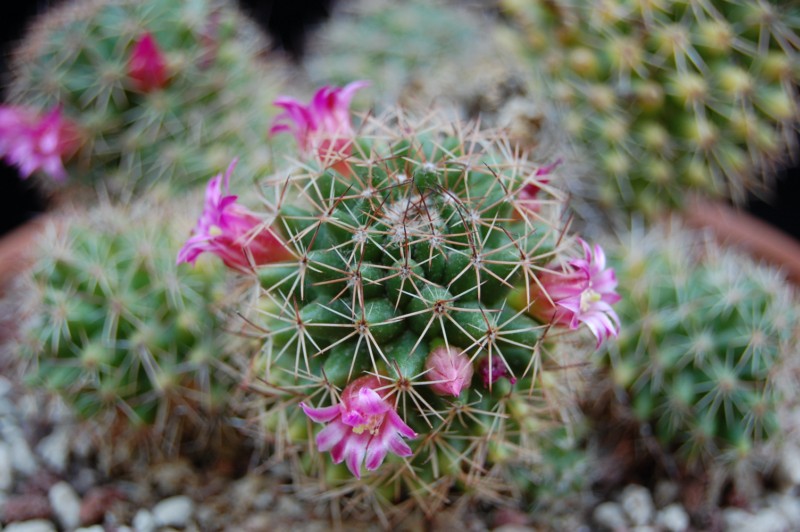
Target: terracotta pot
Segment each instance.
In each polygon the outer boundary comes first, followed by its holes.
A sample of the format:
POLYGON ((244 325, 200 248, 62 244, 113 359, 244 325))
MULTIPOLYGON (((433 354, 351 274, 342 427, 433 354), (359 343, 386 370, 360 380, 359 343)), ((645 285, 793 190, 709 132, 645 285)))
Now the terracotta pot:
POLYGON ((710 228, 721 243, 740 247, 754 256, 781 268, 789 280, 800 287, 800 242, 773 226, 743 211, 721 202, 706 199, 696 198, 688 203, 684 216, 689 225, 698 228, 710 228))

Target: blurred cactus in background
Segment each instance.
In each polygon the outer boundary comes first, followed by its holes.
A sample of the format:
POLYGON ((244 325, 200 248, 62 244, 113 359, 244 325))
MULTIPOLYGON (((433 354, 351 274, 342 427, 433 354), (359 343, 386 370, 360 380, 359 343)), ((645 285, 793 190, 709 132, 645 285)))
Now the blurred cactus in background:
POLYGON ((796 297, 781 274, 735 251, 722 249, 706 236, 689 232, 675 223, 671 226, 659 226, 647 231, 634 231, 610 255, 619 277, 622 300, 618 307, 624 326, 617 342, 608 342, 603 361, 615 385, 628 394, 630 413, 641 423, 650 425, 656 438, 668 452, 675 452, 688 467, 721 463, 731 465, 751 457, 758 446, 779 434, 778 408, 795 393, 797 383, 792 381, 790 364, 800 348, 796 297))
POLYGON ((407 108, 426 110, 433 106, 443 109, 454 108, 461 118, 480 119, 483 125, 509 127, 513 140, 519 139, 530 145, 554 141, 550 138, 557 135, 548 104, 538 88, 537 78, 515 64, 513 56, 505 49, 507 38, 503 27, 488 13, 462 3, 414 0, 402 2, 360 0, 353 2, 342 2, 340 8, 312 42, 305 65, 310 78, 317 83, 345 84, 364 77, 372 82, 371 94, 384 106, 400 103, 407 108))
MULTIPOLYGON (((65 162, 71 179, 89 183, 101 183, 113 195, 125 195, 163 181, 177 191, 195 185, 199 177, 223 170, 233 156, 246 152, 249 174, 262 175, 271 170, 271 155, 267 140, 272 100, 284 74, 279 60, 265 61, 266 43, 256 26, 239 13, 233 1, 219 0, 77 0, 46 12, 32 27, 14 55, 9 99, 20 111, 44 114, 60 107, 63 117, 78 126, 81 148, 65 162)), ((47 187, 53 186, 49 179, 42 182, 47 187)))
POLYGON ((204 261, 194 269, 175 266, 175 254, 188 229, 186 217, 171 208, 135 204, 121 207, 105 207, 56 221, 41 238, 35 264, 19 281, 9 305, 21 318, 21 329, 16 343, 6 346, 22 357, 28 383, 59 394, 81 418, 91 419, 107 430, 112 443, 117 444, 116 434, 130 435, 130 429, 144 429, 154 436, 156 449, 170 450, 180 442, 183 431, 208 435, 217 427, 236 382, 221 369, 227 358, 238 344, 236 338, 224 334, 225 269, 220 265, 204 261))
POLYGON ((594 194, 608 212, 623 208, 639 211, 650 217, 667 207, 678 205, 688 189, 742 200, 747 191, 760 190, 775 168, 796 147, 798 62, 800 11, 786 2, 755 1, 609 0, 594 2, 574 1, 504 0, 501 5, 520 31, 517 50, 530 66, 552 77, 550 96, 564 104, 565 128, 589 148, 588 159, 599 158, 599 183, 594 194))
MULTIPOLYGON (((571 424, 580 366, 594 347, 568 332, 582 324, 535 320, 526 312, 547 295, 538 281, 543 272, 564 276, 578 253, 559 220, 565 206, 551 166, 538 165, 512 147, 504 137, 436 117, 415 121, 393 111, 351 127, 347 113, 349 98, 338 98, 339 90, 324 87, 307 107, 294 99, 284 125, 295 133, 300 148, 313 147, 300 162, 271 178, 262 186, 268 216, 259 233, 278 235, 293 258, 250 261, 252 271, 242 279, 259 279, 256 302, 246 313, 246 332, 263 337, 263 348, 256 358, 239 361, 245 380, 258 395, 253 401, 254 427, 274 445, 273 459, 291 458, 298 486, 330 501, 354 492, 353 505, 378 508, 408 499, 429 515, 456 494, 500 503, 516 495, 552 492, 575 485, 557 478, 582 462, 549 462, 550 455, 568 455, 578 444, 571 424), (305 128, 313 114, 324 128, 305 128), (508 300, 516 287, 515 306, 508 300)), ((573 273, 574 296, 586 304, 574 312, 594 324, 587 311, 612 315, 608 329, 589 327, 600 339, 617 334, 613 308, 595 309, 592 278, 573 273)), ((207 249, 225 259, 226 251, 207 249)), ((569 305, 557 295, 552 303, 569 305)), ((594 288, 614 292, 612 285, 594 288)))

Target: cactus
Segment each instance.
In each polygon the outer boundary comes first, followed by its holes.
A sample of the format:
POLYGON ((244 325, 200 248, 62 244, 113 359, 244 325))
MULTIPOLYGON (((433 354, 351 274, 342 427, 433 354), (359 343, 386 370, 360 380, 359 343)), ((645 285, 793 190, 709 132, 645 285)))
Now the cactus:
POLYGON ((778 163, 795 148, 794 134, 799 115, 796 95, 800 18, 798 10, 783 3, 715 0, 707 2, 623 0, 592 2, 573 1, 505 0, 502 5, 523 32, 517 48, 529 63, 553 78, 550 94, 565 105, 565 127, 589 149, 589 158, 599 157, 603 174, 593 194, 608 211, 623 206, 651 217, 666 208, 680 204, 686 189, 743 200, 747 191, 759 191, 778 163))
POLYGON ((269 230, 225 228, 239 210, 211 191, 195 234, 184 249, 195 250, 198 242, 224 259, 244 254, 251 260, 230 263, 259 281, 257 301, 247 314, 248 334, 260 333, 265 344, 257 356, 240 362, 245 382, 262 397, 254 399, 256 423, 274 447, 273 459, 292 458, 296 483, 330 500, 358 491, 348 504, 358 507, 409 500, 429 515, 457 493, 500 503, 515 494, 532 494, 533 486, 555 483, 548 472, 564 470, 547 463, 548 449, 568 439, 576 374, 572 365, 590 351, 576 339, 564 346, 570 326, 538 321, 525 312, 542 293, 521 287, 515 298, 521 308, 512 308, 509 300, 513 287, 536 286, 541 271, 552 271, 574 242, 563 235, 558 220, 565 198, 541 176, 551 170, 514 151, 504 137, 437 118, 414 122, 398 111, 368 119, 352 130, 338 91, 325 87, 302 113, 298 101, 280 100, 297 122, 295 132, 306 151, 304 161, 266 181, 262 189, 270 214, 269 230), (260 261, 247 249, 265 243, 274 246, 276 234, 293 257, 282 261, 277 252, 260 261), (309 119, 316 112, 330 112, 328 119, 309 119), (341 132, 354 132, 355 137, 341 143, 341 132), (321 124, 331 131, 309 129, 308 124, 321 124), (532 470, 527 474, 515 474, 516 468, 532 470), (211 219, 222 221, 207 230, 211 219), (323 453, 330 451, 334 465, 323 453))
POLYGON ((779 433, 778 412, 788 387, 781 379, 786 376, 787 362, 798 350, 797 301, 781 274, 731 249, 722 249, 708 239, 674 225, 670 227, 656 227, 646 232, 636 231, 611 254, 621 281, 623 299, 618 309, 624 326, 617 343, 609 343, 602 359, 615 385, 626 391, 633 418, 651 427, 656 437, 667 451, 675 451, 689 470, 707 466, 746 463, 763 442, 774 440, 779 433))
POLYGON ((42 235, 37 261, 19 280, 19 287, 10 301, 19 307, 16 312, 23 317, 16 345, 9 347, 23 359, 27 383, 57 393, 81 418, 93 420, 111 433, 153 435, 157 450, 172 451, 183 431, 209 435, 226 407, 234 382, 222 368, 229 353, 238 345, 235 338, 224 336, 222 300, 226 293, 224 268, 208 262, 193 270, 175 266, 174 255, 187 229, 182 217, 171 209, 135 204, 124 207, 103 207, 58 221, 42 235))
MULTIPOLYGON (((261 175, 271 170, 271 156, 266 139, 272 113, 270 103, 283 77, 280 61, 261 59, 267 45, 254 24, 241 15, 232 1, 222 0, 76 0, 49 11, 33 25, 13 57, 13 77, 9 90, 9 100, 16 105, 42 114, 56 108, 81 131, 82 143, 78 152, 66 162, 70 179, 86 183, 100 182, 114 195, 126 195, 165 180, 177 191, 190 187, 212 172, 223 169, 233 155, 246 152, 252 175, 261 175)), ((56 186, 51 180, 41 180, 44 187, 56 186)))
MULTIPOLYGON (((399 103, 405 107, 426 110, 433 103, 440 107, 447 105, 454 107, 462 118, 480 118, 483 124, 521 127, 514 119, 529 120, 522 134, 539 140, 539 131, 550 125, 549 106, 537 99, 536 83, 511 61, 503 48, 503 37, 494 35, 501 30, 491 16, 461 3, 417 0, 401 2, 363 0, 346 4, 319 33, 310 46, 310 52, 304 63, 312 81, 319 83, 345 84, 361 78, 369 78, 373 85, 372 94, 378 96, 382 105, 395 105, 399 103)), ((549 128, 544 136, 553 135, 549 128)))

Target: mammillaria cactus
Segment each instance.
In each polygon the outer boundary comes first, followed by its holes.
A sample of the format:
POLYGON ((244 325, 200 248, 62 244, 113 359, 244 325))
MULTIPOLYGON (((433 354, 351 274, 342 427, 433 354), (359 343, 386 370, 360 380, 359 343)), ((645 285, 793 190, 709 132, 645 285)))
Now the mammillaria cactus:
MULTIPOLYGON (((525 312, 544 293, 523 287, 537 286, 540 273, 556 267, 570 251, 572 239, 563 234, 557 218, 563 208, 563 196, 542 178, 543 166, 516 152, 501 136, 441 120, 411 121, 399 112, 369 118, 353 129, 346 109, 352 89, 322 88, 310 107, 293 101, 294 132, 306 154, 299 163, 271 178, 262 186, 269 214, 266 221, 232 247, 239 251, 264 234, 279 236, 291 259, 251 260, 248 278, 259 280, 258 301, 247 315, 248 332, 261 334, 265 345, 258 355, 241 363, 250 388, 261 393, 256 416, 279 455, 296 459, 296 482, 326 489, 327 499, 357 490, 367 503, 412 499, 429 514, 448 500, 451 490, 498 502, 515 490, 514 479, 547 485, 552 468, 543 465, 548 450, 569 431, 571 364, 590 352, 576 338, 566 347, 569 327, 537 321, 525 312), (514 310, 507 299, 514 287, 521 287, 522 307, 514 310), (531 184, 537 187, 535 206, 532 193, 520 200, 520 191, 531 184), (530 475, 514 475, 516 465, 533 470, 530 475), (314 118, 319 128, 304 127, 316 112, 326 115, 314 118), (315 105, 321 97, 332 105, 315 105)), ((208 249, 224 258, 228 251, 208 249)))
POLYGON ((638 421, 649 425, 666 450, 676 451, 688 467, 741 463, 760 444, 778 433, 778 409, 792 387, 790 365, 798 347, 797 299, 780 274, 733 250, 725 250, 698 234, 694 234, 676 224, 631 233, 630 239, 610 254, 619 277, 622 300, 618 307, 624 326, 617 342, 609 342, 604 361, 616 386, 628 392, 630 411, 638 421))
POLYGON ((741 200, 747 190, 759 189, 775 165, 796 147, 795 131, 799 116, 797 98, 800 13, 787 3, 765 1, 639 1, 604 0, 597 2, 572 1, 506 0, 502 4, 525 32, 519 46, 532 65, 553 77, 552 96, 565 104, 566 127, 589 148, 590 157, 600 157, 600 172, 605 174, 596 194, 609 210, 623 205, 651 216, 666 206, 678 205, 687 188, 741 200))
POLYGON ((43 115, 59 108, 62 117, 75 126, 80 146, 76 154, 59 152, 72 179, 90 183, 101 182, 112 194, 125 194, 164 181, 178 190, 185 189, 214 172, 223 170, 234 155, 248 153, 247 167, 254 176, 271 170, 267 133, 272 114, 271 101, 283 76, 279 60, 264 61, 266 46, 255 25, 238 12, 234 2, 225 0, 194 0, 186 2, 167 0, 75 0, 45 13, 30 30, 13 57, 13 75, 8 96, 16 112, 43 115))
POLYGON ((56 392, 83 418, 91 418, 110 432, 149 427, 160 450, 170 450, 184 429, 207 434, 226 405, 235 383, 221 368, 237 340, 224 336, 222 300, 225 294, 225 270, 219 265, 206 262, 194 269, 175 265, 175 254, 188 229, 187 220, 173 209, 138 204, 120 207, 107 206, 62 220, 43 235, 35 265, 22 276, 14 298, 8 300, 22 319, 18 343, 10 347, 23 357, 28 383, 56 392))

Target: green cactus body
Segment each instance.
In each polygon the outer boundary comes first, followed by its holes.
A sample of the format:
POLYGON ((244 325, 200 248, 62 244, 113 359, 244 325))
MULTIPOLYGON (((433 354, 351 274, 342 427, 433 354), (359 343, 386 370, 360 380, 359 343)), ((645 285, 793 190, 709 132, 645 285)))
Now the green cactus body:
POLYGON ((447 501, 451 491, 498 502, 514 490, 514 467, 531 468, 526 485, 550 483, 547 449, 571 430, 562 417, 573 406, 563 386, 575 373, 563 368, 583 352, 576 344, 569 349, 558 348, 565 335, 546 335, 548 327, 513 309, 507 301, 513 287, 532 280, 540 269, 559 255, 568 239, 561 240, 556 220, 564 201, 558 191, 542 182, 532 161, 515 156, 505 141, 471 128, 457 129, 443 121, 412 122, 394 113, 362 123, 349 155, 326 170, 315 169, 313 163, 274 178, 265 189, 277 212, 275 223, 298 259, 259 268, 261 296, 249 319, 266 333, 262 353, 247 364, 252 389, 263 392, 259 417, 267 435, 284 454, 297 453, 297 478, 333 494, 357 490, 364 495, 352 503, 411 499, 429 514, 447 501), (317 431, 300 406, 324 408, 336 404, 349 385, 366 376, 380 379, 387 400, 418 437, 408 442, 414 452, 404 459, 390 454, 379 468, 356 480, 361 464, 348 469, 308 450, 317 431), (454 396, 434 391, 429 359, 435 349, 453 349, 470 377, 454 396), (517 199, 521 187, 534 183, 542 187, 539 208, 529 211, 517 199))
POLYGON ((796 9, 780 2, 717 1, 707 2, 616 0, 594 2, 506 0, 503 7, 523 31, 517 49, 537 68, 553 78, 551 95, 565 105, 565 123, 574 137, 589 147, 589 154, 602 156, 601 179, 595 194, 609 211, 623 206, 651 217, 666 207, 678 205, 687 188, 742 200, 746 191, 758 188, 794 144, 794 133, 799 115, 796 95, 800 18, 796 9))
MULTIPOLYGON (((280 60, 262 60, 266 45, 254 23, 247 20, 232 2, 221 0, 78 0, 49 11, 34 24, 15 54, 9 96, 11 102, 44 111, 60 105, 64 115, 80 127, 83 144, 66 166, 71 179, 87 183, 101 182, 113 194, 123 195, 166 181, 175 191, 196 185, 198 178, 223 169, 234 155, 247 152, 250 172, 260 176, 271 170, 271 154, 266 140, 272 112, 271 103, 284 76, 280 60), (128 70, 135 45, 146 32, 153 37, 165 62, 166 84, 147 90, 138 89, 128 70)), ((56 184, 44 182, 43 186, 52 187, 56 184)))
POLYGON ((734 462, 751 457, 751 450, 778 433, 778 411, 786 391, 779 379, 789 355, 797 351, 797 302, 779 274, 732 250, 725 250, 676 226, 655 228, 644 234, 636 234, 613 254, 623 298, 619 308, 624 327, 617 344, 610 344, 604 359, 615 384, 628 391, 632 412, 641 422, 651 424, 655 435, 666 449, 677 451, 688 465, 706 464, 713 459, 734 462))
POLYGON ((173 212, 137 204, 126 208, 102 207, 83 216, 68 218, 51 227, 42 237, 38 259, 21 280, 18 293, 24 318, 17 348, 25 360, 27 383, 59 394, 80 417, 93 419, 103 426, 122 430, 149 427, 159 438, 157 448, 188 427, 201 431, 211 430, 211 420, 225 410, 234 382, 221 369, 236 340, 222 335, 222 300, 225 295, 225 269, 209 261, 194 270, 175 266, 175 256, 186 227, 173 212))

